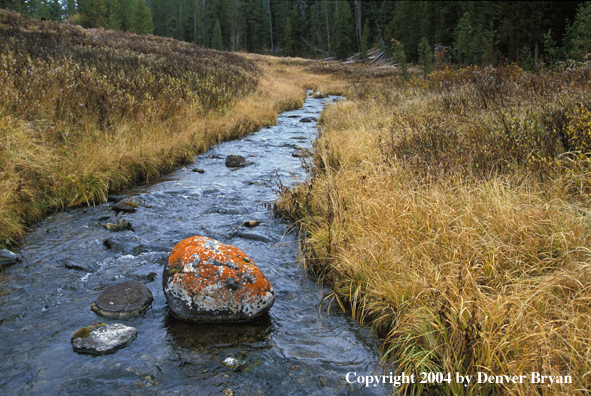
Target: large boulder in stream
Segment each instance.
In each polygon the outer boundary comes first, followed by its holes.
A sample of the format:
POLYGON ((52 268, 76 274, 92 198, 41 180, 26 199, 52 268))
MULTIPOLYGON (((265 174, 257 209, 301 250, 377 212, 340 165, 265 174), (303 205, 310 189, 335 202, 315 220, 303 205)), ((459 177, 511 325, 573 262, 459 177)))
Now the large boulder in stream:
POLYGON ((178 243, 172 251, 163 272, 163 287, 170 311, 178 319, 194 322, 237 322, 253 320, 270 310, 275 300, 275 293, 271 283, 250 258, 238 248, 206 237, 194 236, 178 243))

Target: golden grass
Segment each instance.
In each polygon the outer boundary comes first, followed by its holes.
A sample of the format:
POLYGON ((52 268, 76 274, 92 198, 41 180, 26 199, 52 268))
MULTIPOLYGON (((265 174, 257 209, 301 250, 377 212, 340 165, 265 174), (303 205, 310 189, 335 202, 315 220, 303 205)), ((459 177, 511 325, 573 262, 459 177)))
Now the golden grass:
POLYGON ((0 46, 0 87, 3 100, 0 105, 0 246, 14 245, 30 225, 50 212, 77 205, 91 205, 104 201, 109 193, 123 189, 138 181, 151 179, 179 165, 191 162, 193 157, 217 142, 238 137, 275 123, 277 112, 298 108, 303 104, 307 89, 329 80, 303 71, 306 60, 281 61, 268 57, 223 53, 164 38, 101 30, 85 30, 77 27, 21 18, 18 14, 2 10, 0 14, 0 37, 6 38, 0 46))
POLYGON ((382 79, 354 91, 350 98, 326 109, 321 119, 324 129, 316 144, 312 181, 288 191, 277 205, 277 212, 299 220, 308 237, 305 244, 306 264, 334 288, 333 296, 360 321, 368 320, 384 338, 385 359, 396 363, 397 372, 413 373, 428 372, 452 373, 453 381, 439 385, 403 385, 402 393, 457 394, 583 394, 591 391, 591 251, 588 159, 581 153, 564 162, 564 144, 585 145, 591 131, 579 109, 588 103, 588 77, 580 70, 576 88, 564 74, 528 76, 516 69, 495 71, 494 84, 507 84, 516 78, 546 86, 537 95, 514 86, 502 87, 505 104, 494 104, 498 96, 479 101, 470 95, 482 87, 466 71, 446 72, 451 85, 442 89, 435 74, 430 81, 393 82, 382 79), (474 384, 468 387, 455 383, 455 374, 528 375, 523 384, 474 384), (572 378, 572 384, 531 384, 531 372, 572 378), (540 136, 539 146, 506 145, 532 133, 540 136), (551 117, 564 118, 564 138, 575 132, 577 138, 562 142, 551 117), (504 125, 498 114, 508 114, 523 122, 504 125), (545 167, 531 162, 531 157, 547 160, 545 167))

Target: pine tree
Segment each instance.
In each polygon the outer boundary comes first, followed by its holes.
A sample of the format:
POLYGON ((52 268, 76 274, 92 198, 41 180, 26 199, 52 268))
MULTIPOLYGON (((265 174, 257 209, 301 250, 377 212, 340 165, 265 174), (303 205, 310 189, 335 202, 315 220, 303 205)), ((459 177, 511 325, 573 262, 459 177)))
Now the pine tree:
POLYGON ((294 18, 291 12, 285 23, 285 26, 283 36, 283 54, 287 56, 295 56, 297 51, 296 42, 296 30, 293 25, 294 18))
POLYGON ((134 12, 135 7, 134 0, 120 0, 120 4, 119 8, 118 19, 120 23, 120 29, 123 31, 130 31, 132 28, 132 23, 134 12))
POLYGON ((394 56, 398 64, 398 67, 401 71, 402 76, 404 80, 408 79, 407 73, 406 56, 404 49, 404 45, 393 38, 391 39, 394 56))
POLYGON ((543 35, 544 41, 544 50, 545 54, 544 59, 547 65, 552 69, 554 68, 558 59, 559 50, 556 42, 552 38, 552 28, 547 33, 543 35))
POLYGON ((454 45, 453 45, 456 58, 459 63, 465 62, 471 64, 473 60, 474 38, 474 31, 470 14, 466 12, 459 22, 456 31, 454 45))
POLYGON ((47 11, 48 17, 50 20, 57 21, 61 21, 63 13, 62 6, 59 0, 50 0, 47 5, 47 11))
POLYGON ((371 33, 370 32, 370 28, 369 19, 366 19, 363 29, 363 31, 361 43, 361 49, 360 58, 365 59, 367 59, 367 52, 371 44, 370 42, 371 38, 370 37, 371 33))
POLYGON ((571 54, 575 60, 581 61, 587 59, 589 54, 591 51, 591 3, 585 3, 580 5, 573 26, 572 49, 571 54))
POLYGON ((335 30, 335 50, 337 59, 343 59, 348 57, 352 51, 353 37, 355 37, 354 26, 354 22, 348 4, 344 2, 339 5, 336 17, 335 30))
POLYGON ((212 44, 212 48, 213 48, 220 51, 223 50, 223 42, 221 29, 219 19, 216 19, 214 26, 213 33, 212 44))
POLYGON ((103 0, 88 0, 87 5, 87 10, 84 14, 84 27, 89 28, 104 27, 106 24, 107 10, 103 0))
POLYGON ((530 47, 526 45, 522 50, 520 55, 521 65, 522 67, 525 71, 529 71, 533 70, 534 62, 533 56, 530 47))
POLYGON ((153 33, 153 25, 152 18, 151 14, 144 1, 145 0, 136 0, 136 4, 134 10, 132 22, 132 26, 130 30, 136 33, 144 35, 153 33))
POLYGON ((419 61, 422 67, 424 74, 424 78, 426 78, 427 74, 431 72, 430 68, 432 61, 432 55, 430 46, 428 41, 426 37, 423 37, 419 45, 418 49, 419 57, 419 61))
POLYGON ((105 28, 112 30, 120 30, 121 23, 119 17, 120 0, 109 0, 107 4, 107 10, 108 8, 107 16, 108 14, 107 21, 105 28))

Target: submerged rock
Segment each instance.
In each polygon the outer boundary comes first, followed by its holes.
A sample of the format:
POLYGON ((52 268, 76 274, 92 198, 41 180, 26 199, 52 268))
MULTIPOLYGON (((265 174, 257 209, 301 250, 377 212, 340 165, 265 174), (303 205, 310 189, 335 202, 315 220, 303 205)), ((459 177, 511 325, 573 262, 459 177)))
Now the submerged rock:
POLYGON ((127 254, 136 256, 148 250, 145 245, 143 241, 135 235, 128 233, 121 234, 117 234, 107 238, 103 242, 103 246, 107 249, 117 253, 127 254))
POLYGON ((0 252, 0 265, 3 266, 7 266, 15 264, 18 262, 22 261, 22 256, 19 254, 14 253, 6 249, 1 249, 0 252))
POLYGON ((317 118, 315 117, 305 117, 301 119, 300 118, 300 122, 306 123, 315 122, 317 121, 317 118))
POLYGON ((252 228, 257 226, 260 225, 260 221, 255 220, 252 220, 241 223, 247 227, 252 228))
POLYGON ((164 267, 162 284, 169 308, 174 316, 182 320, 197 322, 226 321, 235 322, 252 320, 266 313, 274 303, 275 293, 271 283, 251 259, 238 248, 206 237, 194 236, 178 243, 170 253, 168 265, 164 267))
POLYGON ((193 171, 191 172, 201 173, 199 174, 204 174, 205 172, 205 170, 203 169, 195 168, 191 170, 193 171))
POLYGON ((128 345, 137 337, 137 329, 120 324, 107 324, 99 323, 86 327, 80 329, 73 334, 71 341, 74 351, 87 354, 100 355, 111 353, 128 345))
POLYGON ((230 155, 226 157, 226 161, 225 163, 227 167, 243 167, 248 165, 252 163, 244 157, 240 155, 230 155))
POLYGON ((98 271, 99 267, 96 263, 86 262, 74 262, 70 260, 65 260, 64 265, 66 268, 75 270, 79 270, 84 271, 88 273, 93 273, 97 271, 98 271))
POLYGON ((138 205, 134 202, 127 200, 123 201, 121 201, 115 204, 112 208, 114 211, 119 212, 125 212, 129 213, 131 212, 135 212, 138 207, 138 205))
POLYGON ((141 316, 153 302, 153 297, 151 291, 146 287, 144 283, 137 281, 128 281, 108 287, 102 291, 96 300, 92 303, 91 308, 93 312, 100 316, 110 318, 127 318, 135 316, 141 316))
POLYGON ((131 223, 124 219, 120 219, 119 221, 115 222, 109 222, 104 225, 105 228, 110 231, 117 232, 115 231, 133 230, 131 223))
POLYGON ((222 363, 223 365, 229 368, 233 369, 237 369, 243 366, 245 363, 233 357, 229 357, 222 361, 222 363))
POLYGON ((308 157, 312 156, 311 152, 307 149, 296 149, 296 150, 292 152, 292 156, 295 157, 299 158, 308 157))

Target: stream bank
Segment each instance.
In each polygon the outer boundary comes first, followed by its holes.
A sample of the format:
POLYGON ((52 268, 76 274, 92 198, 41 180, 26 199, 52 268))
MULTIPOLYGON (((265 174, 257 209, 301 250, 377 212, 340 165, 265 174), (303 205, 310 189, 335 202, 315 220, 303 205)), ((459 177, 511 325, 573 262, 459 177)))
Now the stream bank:
POLYGON ((30 394, 58 395, 111 394, 157 395, 164 394, 216 395, 228 388, 236 395, 389 395, 392 391, 387 385, 364 388, 363 384, 346 382, 345 374, 374 375, 380 370, 378 346, 369 329, 361 327, 334 305, 328 315, 325 306, 318 308, 328 290, 306 276, 296 263, 297 241, 295 233, 288 233, 290 223, 273 217, 271 209, 275 196, 272 187, 279 176, 285 185, 306 178, 301 159, 293 155, 295 150, 310 150, 317 133, 315 120, 326 103, 337 98, 308 99, 302 109, 279 114, 277 124, 238 140, 221 143, 195 158, 195 163, 132 189, 104 205, 73 209, 50 216, 33 227, 22 245, 23 262, 5 270, 3 292, 0 296, 0 387, 3 395, 30 394), (196 235, 203 235, 238 247, 251 257, 271 281, 277 294, 275 304, 269 313, 258 321, 242 324, 194 324, 178 321, 168 312, 161 284, 162 269, 172 248, 181 240, 196 235), (143 317, 117 321, 138 329, 137 339, 127 347, 109 355, 95 357, 74 353, 69 339, 78 328, 98 322, 111 323, 115 321, 96 316, 89 307, 104 288, 129 280, 144 282, 154 296, 154 301, 143 317), (114 202, 130 196, 139 207, 132 213, 113 211, 114 202), (230 168, 225 165, 226 156, 243 155, 252 163, 244 167, 230 168), (122 220, 131 223, 118 232, 109 231, 104 225, 122 220), (221 364, 228 358, 235 358, 241 365, 233 368, 221 364), (249 220, 258 225, 251 229, 242 225, 249 220))

